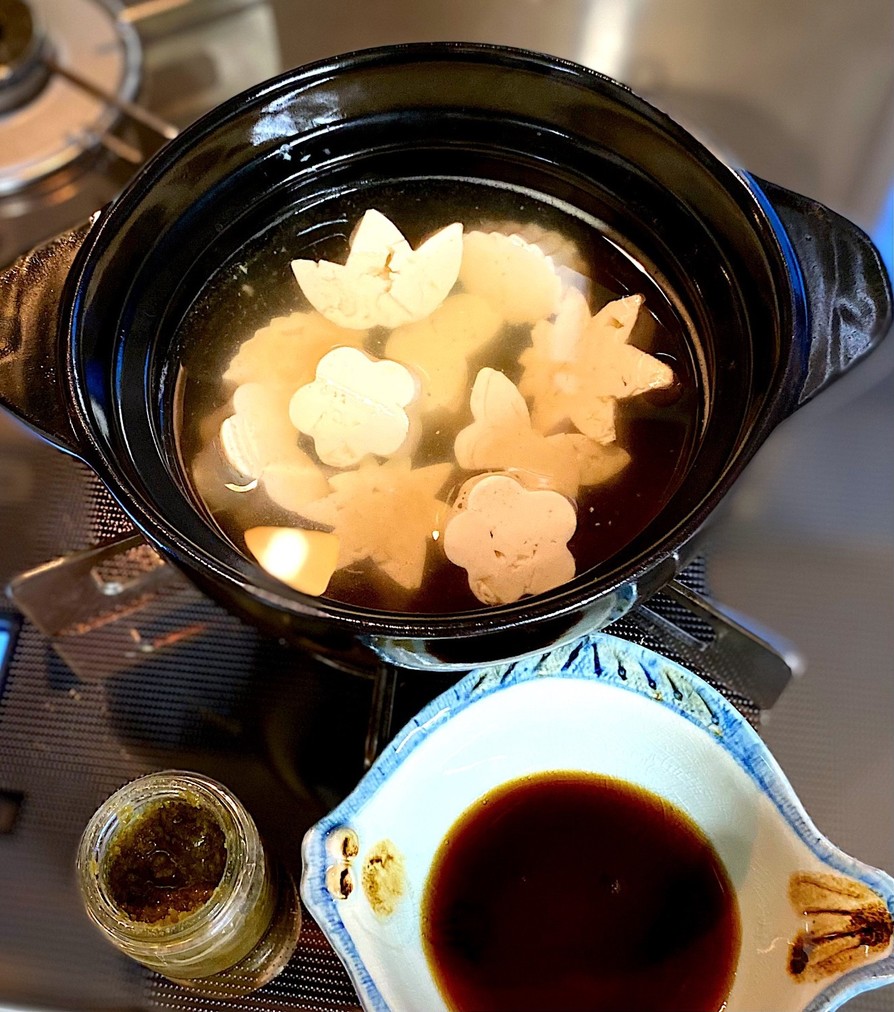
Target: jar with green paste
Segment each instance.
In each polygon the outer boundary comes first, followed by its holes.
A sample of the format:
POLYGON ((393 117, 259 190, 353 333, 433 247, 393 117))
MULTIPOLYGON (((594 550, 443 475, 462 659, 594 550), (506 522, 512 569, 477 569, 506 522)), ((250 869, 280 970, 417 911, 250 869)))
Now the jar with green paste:
POLYGON ((82 836, 77 859, 78 878, 88 917, 117 948, 140 963, 177 982, 209 996, 234 996, 254 991, 280 973, 294 950, 300 929, 300 908, 293 880, 268 858, 254 822, 244 806, 222 785, 202 775, 180 771, 165 771, 142 777, 117 790, 95 813, 82 836))

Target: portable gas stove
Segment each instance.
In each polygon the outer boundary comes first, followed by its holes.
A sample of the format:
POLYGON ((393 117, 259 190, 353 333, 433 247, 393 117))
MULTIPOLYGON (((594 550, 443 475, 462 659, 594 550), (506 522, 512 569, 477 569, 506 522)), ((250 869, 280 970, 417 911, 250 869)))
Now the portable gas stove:
MULTIPOLYGON (((457 676, 336 668, 260 635, 206 599, 143 544, 92 473, 4 417, 0 423, 0 578, 12 591, 0 617, 0 1009, 349 1009, 357 1000, 340 963, 308 917, 293 961, 282 975, 256 995, 234 1002, 204 1001, 126 961, 99 939, 81 913, 72 870, 75 844, 89 815, 120 783, 153 769, 183 766, 225 781, 251 810, 270 848, 297 872, 302 832, 349 791, 390 733, 457 676)), ((775 14, 740 5, 680 0, 688 15, 667 23, 667 5, 563 0, 548 4, 463 0, 450 6, 353 0, 334 9, 316 0, 138 0, 122 7, 108 0, 0 0, 0 263, 79 223, 116 194, 141 162, 179 129, 225 98, 285 68, 340 51, 389 42, 453 37, 520 45, 574 58, 625 80, 677 116, 704 124, 755 171, 824 200, 868 226, 881 218, 886 189, 894 176, 894 77, 884 33, 894 31, 886 3, 871 1, 850 16, 851 43, 833 12, 799 21, 796 0, 775 14), (790 83, 821 57, 830 76, 837 66, 857 69, 837 88, 864 103, 862 117, 839 115, 836 151, 849 150, 850 160, 829 160, 819 124, 839 107, 790 83), (780 38, 805 51, 786 76, 780 38), (729 57, 741 50, 755 64, 746 68, 729 57)), ((756 725, 773 707, 801 659, 781 640, 705 598, 708 573, 727 599, 753 608, 766 624, 807 642, 808 676, 790 688, 765 731, 815 818, 845 848, 880 866, 894 867, 893 688, 873 667, 893 655, 894 532, 876 507, 894 470, 881 465, 857 487, 845 468, 856 448, 822 420, 835 417, 834 394, 818 416, 810 407, 769 442, 716 531, 709 565, 697 558, 678 583, 612 628, 709 676, 756 725), (794 569, 801 557, 820 570, 830 557, 842 587, 856 585, 850 561, 859 566, 861 619, 835 619, 843 653, 855 659, 848 686, 825 667, 822 596, 809 617, 786 585, 811 578, 794 569), (834 508, 802 508, 797 496, 810 476, 839 510, 849 495, 851 528, 835 530, 829 556, 816 551, 834 508), (833 459, 811 473, 819 442, 833 459), (865 748, 871 749, 872 779, 862 775, 865 748), (868 796, 859 804, 848 789, 855 781, 868 796), (786 471, 802 484, 786 493, 786 471)), ((846 410, 891 422, 891 376, 867 392, 870 376, 886 373, 885 351, 840 385, 861 394, 846 410)), ((894 996, 871 992, 851 1004, 854 1010, 894 1009, 894 996)))

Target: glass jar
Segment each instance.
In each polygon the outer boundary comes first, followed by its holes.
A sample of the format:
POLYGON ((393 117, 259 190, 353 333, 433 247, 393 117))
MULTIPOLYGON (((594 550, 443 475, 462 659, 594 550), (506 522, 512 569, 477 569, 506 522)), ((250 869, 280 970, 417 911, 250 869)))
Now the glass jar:
MULTIPOLYGON (((181 771, 165 771, 144 776, 120 788, 95 813, 82 835, 77 858, 77 874, 87 914, 100 931, 122 952, 168 978, 211 996, 233 996, 251 992, 273 978, 287 963, 295 947, 300 929, 300 906, 292 878, 274 866, 267 857, 254 822, 244 807, 224 786, 202 775, 181 771), (194 905, 159 916, 135 914, 115 892, 108 873, 123 852, 129 854, 134 834, 167 832, 159 813, 194 812, 197 838, 205 824, 216 845, 221 834, 225 851, 219 878, 194 905)), ((209 852, 209 842, 188 837, 171 842, 187 853, 191 845, 209 852)), ((152 853, 170 864, 163 837, 152 853)), ((179 818, 178 837, 192 832, 189 822, 179 818)))

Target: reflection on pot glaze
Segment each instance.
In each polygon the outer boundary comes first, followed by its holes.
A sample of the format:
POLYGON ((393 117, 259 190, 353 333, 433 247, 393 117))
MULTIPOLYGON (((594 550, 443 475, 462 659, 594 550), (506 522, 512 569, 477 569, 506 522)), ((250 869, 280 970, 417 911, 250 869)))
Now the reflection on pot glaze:
POLYGON ((797 914, 805 918, 805 929, 799 932, 790 945, 788 970, 792 977, 798 982, 813 982, 839 975, 874 957, 880 956, 890 947, 894 925, 891 914, 882 898, 874 891, 856 880, 836 874, 815 872, 792 874, 789 886, 790 901, 797 914))

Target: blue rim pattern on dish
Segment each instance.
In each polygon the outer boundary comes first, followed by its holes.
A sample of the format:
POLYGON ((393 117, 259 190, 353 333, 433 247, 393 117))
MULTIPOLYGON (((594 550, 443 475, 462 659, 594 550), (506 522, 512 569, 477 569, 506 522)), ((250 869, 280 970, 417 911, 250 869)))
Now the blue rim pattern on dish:
MULTIPOLYGON (((882 872, 844 854, 818 831, 801 805, 769 750, 741 714, 719 693, 692 672, 642 646, 602 633, 594 633, 551 651, 510 663, 476 669, 424 707, 391 741, 352 793, 336 808, 309 830, 303 841, 302 899, 345 965, 366 1007, 377 1012, 391 1012, 368 972, 339 914, 338 903, 325 887, 326 839, 334 828, 351 823, 353 816, 367 804, 378 788, 424 740, 455 715, 477 701, 510 686, 543 678, 598 680, 654 700, 702 729, 730 754, 772 802, 800 840, 825 864, 866 884, 881 895, 894 916, 894 880, 882 872)), ((828 1012, 862 991, 886 982, 876 978, 894 976, 894 953, 879 961, 857 969, 838 978, 813 1000, 804 1012, 828 1012)))

